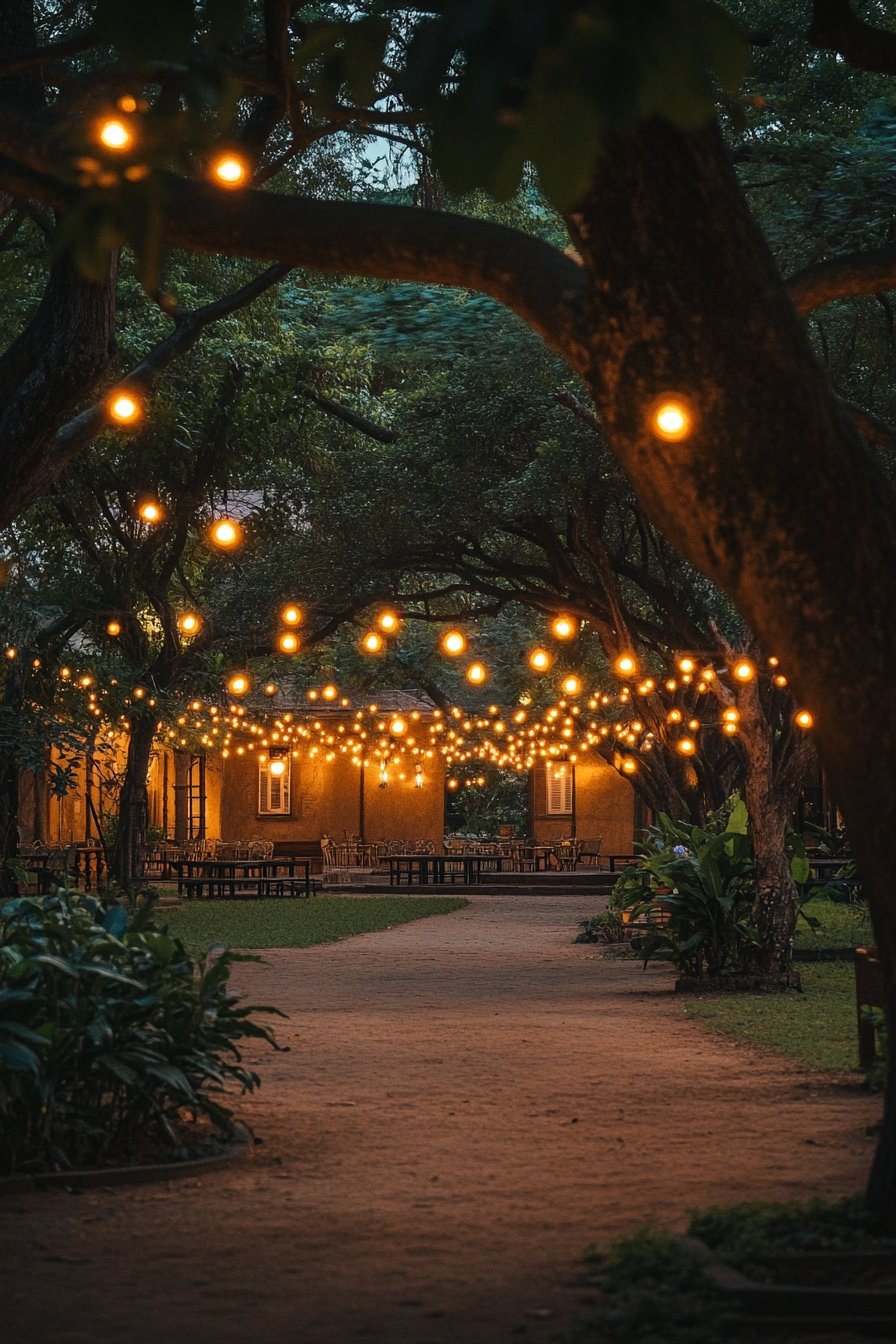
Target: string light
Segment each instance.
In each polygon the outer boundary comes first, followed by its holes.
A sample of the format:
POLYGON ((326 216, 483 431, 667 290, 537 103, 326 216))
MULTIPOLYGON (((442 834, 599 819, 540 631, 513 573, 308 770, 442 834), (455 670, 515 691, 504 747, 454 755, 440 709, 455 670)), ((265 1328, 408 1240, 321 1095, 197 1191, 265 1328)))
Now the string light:
POLYGON ((622 653, 614 662, 614 669, 618 674, 628 677, 637 673, 637 661, 631 653, 622 653))
POLYGON ((810 711, 804 709, 797 712, 793 719, 799 727, 806 729, 811 728, 814 722, 813 716, 810 711))
POLYGON ((467 667, 465 675, 467 680, 472 684, 477 685, 483 684, 487 680, 488 674, 487 670, 481 662, 473 662, 467 667))
POLYGON ((668 442, 678 442, 689 436, 693 427, 693 413, 687 401, 677 394, 667 393, 658 398, 653 404, 650 414, 650 425, 655 435, 668 442))
POLYGON ((459 630, 450 630, 441 636, 440 645, 443 651, 450 656, 457 656, 461 654, 466 650, 467 644, 465 636, 459 630))
POLYGON ((212 160, 211 167, 211 176, 217 185, 230 189, 242 187, 248 178, 248 163, 243 157, 232 151, 222 153, 212 160))
POLYGON ((110 117, 102 120, 99 124, 97 130, 97 138, 106 149, 121 153, 134 145, 135 137, 132 131, 121 119, 110 117))
POLYGON ((676 748, 682 755, 693 755, 696 751, 696 743, 691 737, 682 737, 676 741, 676 748))
POLYGON ((251 681, 247 674, 238 673, 232 676, 227 683, 227 688, 231 695, 236 696, 242 696, 246 694, 250 688, 251 681))
POLYGON ((380 612, 377 617, 377 623, 380 629, 386 633, 391 634, 397 632, 401 625, 401 620, 398 614, 393 610, 387 609, 380 612))
POLYGON ((565 678, 561 684, 561 688, 564 694, 568 696, 577 696, 581 693, 582 687, 582 682, 576 675, 570 675, 565 678))
POLYGON ((107 622, 105 629, 107 634, 111 637, 116 637, 121 634, 122 626, 117 620, 111 620, 107 622))
POLYGON ((382 636, 376 631, 370 631, 364 635, 361 642, 361 646, 366 653, 375 654, 381 652, 384 646, 384 641, 382 636))
POLYGON ((734 666, 732 670, 733 677, 742 683, 746 683, 752 680, 756 676, 756 671, 755 667, 751 661, 747 659, 740 659, 734 666))
POLYGON ((154 499, 146 499, 137 507, 137 515, 141 521, 150 525, 156 524, 164 518, 164 509, 160 502, 154 499))
POLYGON ((190 612, 186 612, 181 615, 177 621, 178 628, 183 634, 190 635, 197 633, 201 626, 201 619, 196 613, 190 612))
POLYGON ((528 663, 531 669, 538 673, 546 672, 551 666, 553 662, 553 656, 546 650, 542 648, 536 648, 531 651, 528 656, 528 663))
POLYGON ((136 423, 143 417, 143 404, 135 394, 125 390, 114 390, 107 398, 105 403, 107 415, 117 424, 126 427, 136 423))
POLYGON ((299 638, 294 632, 287 631, 280 634, 277 643, 281 652, 289 654, 295 653, 299 650, 300 644, 299 638))
POLYGON ((236 520, 227 516, 223 516, 211 524, 208 534, 213 544, 222 549, 233 549, 241 543, 243 536, 242 528, 236 520))
POLYGON ((551 625, 551 632, 556 639, 563 640, 567 640, 572 638, 576 634, 577 628, 577 624, 571 617, 564 615, 560 615, 554 619, 551 625))
POLYGON ((302 623, 303 615, 301 608, 291 602, 283 607, 280 613, 280 618, 283 623, 292 626, 302 623))

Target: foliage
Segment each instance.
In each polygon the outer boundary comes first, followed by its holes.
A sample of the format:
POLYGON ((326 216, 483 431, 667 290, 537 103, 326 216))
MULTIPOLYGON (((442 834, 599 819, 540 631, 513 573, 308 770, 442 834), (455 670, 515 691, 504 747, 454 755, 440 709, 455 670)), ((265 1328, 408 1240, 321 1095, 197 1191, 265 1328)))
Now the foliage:
POLYGON ((799 1251, 824 1251, 896 1248, 896 1238, 876 1236, 873 1216, 860 1196, 854 1195, 832 1202, 816 1199, 804 1204, 787 1204, 752 1202, 726 1207, 714 1207, 692 1214, 688 1233, 702 1240, 723 1259, 745 1273, 763 1278, 773 1277, 773 1263, 778 1254, 799 1251))
POLYGON ((645 1228, 612 1244, 604 1255, 589 1256, 592 1281, 599 1286, 604 1299, 599 1316, 581 1324, 570 1338, 579 1344, 679 1344, 726 1344, 731 1336, 733 1321, 692 1253, 673 1235, 645 1228))
POLYGON ((717 834, 700 827, 674 822, 664 813, 646 832, 641 862, 626 869, 613 889, 614 902, 631 912, 633 918, 652 916, 658 925, 634 944, 646 960, 654 958, 669 960, 685 975, 713 977, 739 969, 756 940, 748 921, 754 893, 752 856, 745 805, 740 801, 731 811, 725 830, 717 834))
POLYGON ((314 946, 335 941, 361 933, 376 931, 432 915, 448 913, 465 907, 469 902, 461 897, 373 897, 362 899, 323 896, 309 901, 277 900, 238 900, 189 902, 170 914, 170 928, 194 956, 202 956, 210 946, 223 943, 233 947, 255 949, 314 946))
POLYGON ((452 777, 458 780, 458 787, 448 790, 446 818, 448 832, 457 835, 488 838, 497 837, 502 826, 513 826, 516 837, 526 835, 528 825, 528 776, 512 770, 503 770, 489 763, 479 762, 466 768, 454 770, 452 777))
POLYGON ((253 1091, 260 1083, 256 1073, 242 1065, 239 1042, 248 1038, 275 1043, 269 1029, 251 1020, 251 1012, 277 1010, 243 1007, 227 987, 231 966, 241 957, 228 951, 197 967, 180 940, 152 923, 150 905, 129 925, 123 908, 112 905, 105 913, 97 899, 60 889, 43 898, 20 898, 3 905, 0 952, 0 1166, 4 1171, 74 1167, 126 1160, 148 1142, 180 1154, 182 1119, 205 1117, 222 1133, 232 1132, 232 1113, 224 1099, 230 1087, 253 1091))

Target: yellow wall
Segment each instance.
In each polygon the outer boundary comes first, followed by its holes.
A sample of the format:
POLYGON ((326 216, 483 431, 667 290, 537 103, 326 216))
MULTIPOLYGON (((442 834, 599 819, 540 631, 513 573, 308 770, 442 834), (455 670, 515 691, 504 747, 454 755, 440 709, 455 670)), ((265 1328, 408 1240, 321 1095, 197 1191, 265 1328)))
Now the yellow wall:
MULTIPOLYGON (((631 853, 633 844, 635 794, 630 784, 608 763, 599 758, 585 762, 577 762, 575 768, 575 831, 578 838, 587 839, 602 837, 601 853, 631 853)), ((549 843, 572 833, 571 817, 549 817, 535 813, 533 817, 533 834, 540 843, 549 843)))
MULTIPOLYGON (((337 839, 361 833, 360 769, 341 753, 330 763, 319 755, 303 754, 291 761, 291 814, 285 817, 257 815, 258 769, 257 758, 249 752, 243 758, 234 755, 224 761, 220 808, 221 836, 225 839, 319 840, 325 834, 337 839)), ((372 841, 388 838, 431 839, 441 843, 444 829, 444 769, 441 757, 425 761, 423 787, 415 788, 413 764, 410 757, 390 764, 388 787, 380 789, 378 765, 368 765, 364 770, 364 837, 372 841)))

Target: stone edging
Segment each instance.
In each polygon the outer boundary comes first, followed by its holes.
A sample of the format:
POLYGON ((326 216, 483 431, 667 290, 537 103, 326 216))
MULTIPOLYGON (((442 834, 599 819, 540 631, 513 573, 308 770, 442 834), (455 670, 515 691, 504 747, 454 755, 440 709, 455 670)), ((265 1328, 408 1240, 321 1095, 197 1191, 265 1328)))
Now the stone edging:
POLYGON ((204 1174, 250 1156, 252 1149, 251 1133, 245 1126, 238 1124, 233 1139, 222 1152, 206 1157, 162 1163, 152 1163, 142 1165, 16 1175, 0 1179, 0 1195, 21 1193, 37 1189, 53 1188, 70 1190, 157 1182, 204 1174))

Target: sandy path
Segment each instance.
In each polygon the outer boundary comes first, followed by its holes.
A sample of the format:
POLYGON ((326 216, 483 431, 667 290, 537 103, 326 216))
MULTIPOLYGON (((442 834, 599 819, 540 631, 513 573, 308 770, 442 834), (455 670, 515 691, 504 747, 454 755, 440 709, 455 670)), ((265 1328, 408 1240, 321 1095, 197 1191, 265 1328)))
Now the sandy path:
POLYGON ((252 1161, 203 1178, 157 1186, 10 1196, 0 1205, 4 1335, 7 1344, 154 1344, 176 1338, 196 1344, 336 1344, 357 1339, 409 1344, 494 1344, 519 1338, 547 1342, 589 1294, 576 1283, 582 1249, 651 1220, 679 1229, 690 1206, 755 1197, 834 1196, 860 1187, 872 1155, 865 1128, 879 1113, 878 1100, 798 1071, 793 1065, 729 1043, 684 1020, 666 969, 599 960, 591 947, 571 944, 577 919, 594 908, 586 896, 478 897, 467 910, 321 948, 267 953, 268 967, 241 967, 238 980, 255 1001, 276 1003, 291 1015, 278 1031, 291 1053, 260 1055, 265 1085, 243 1108, 263 1142, 252 1161))

